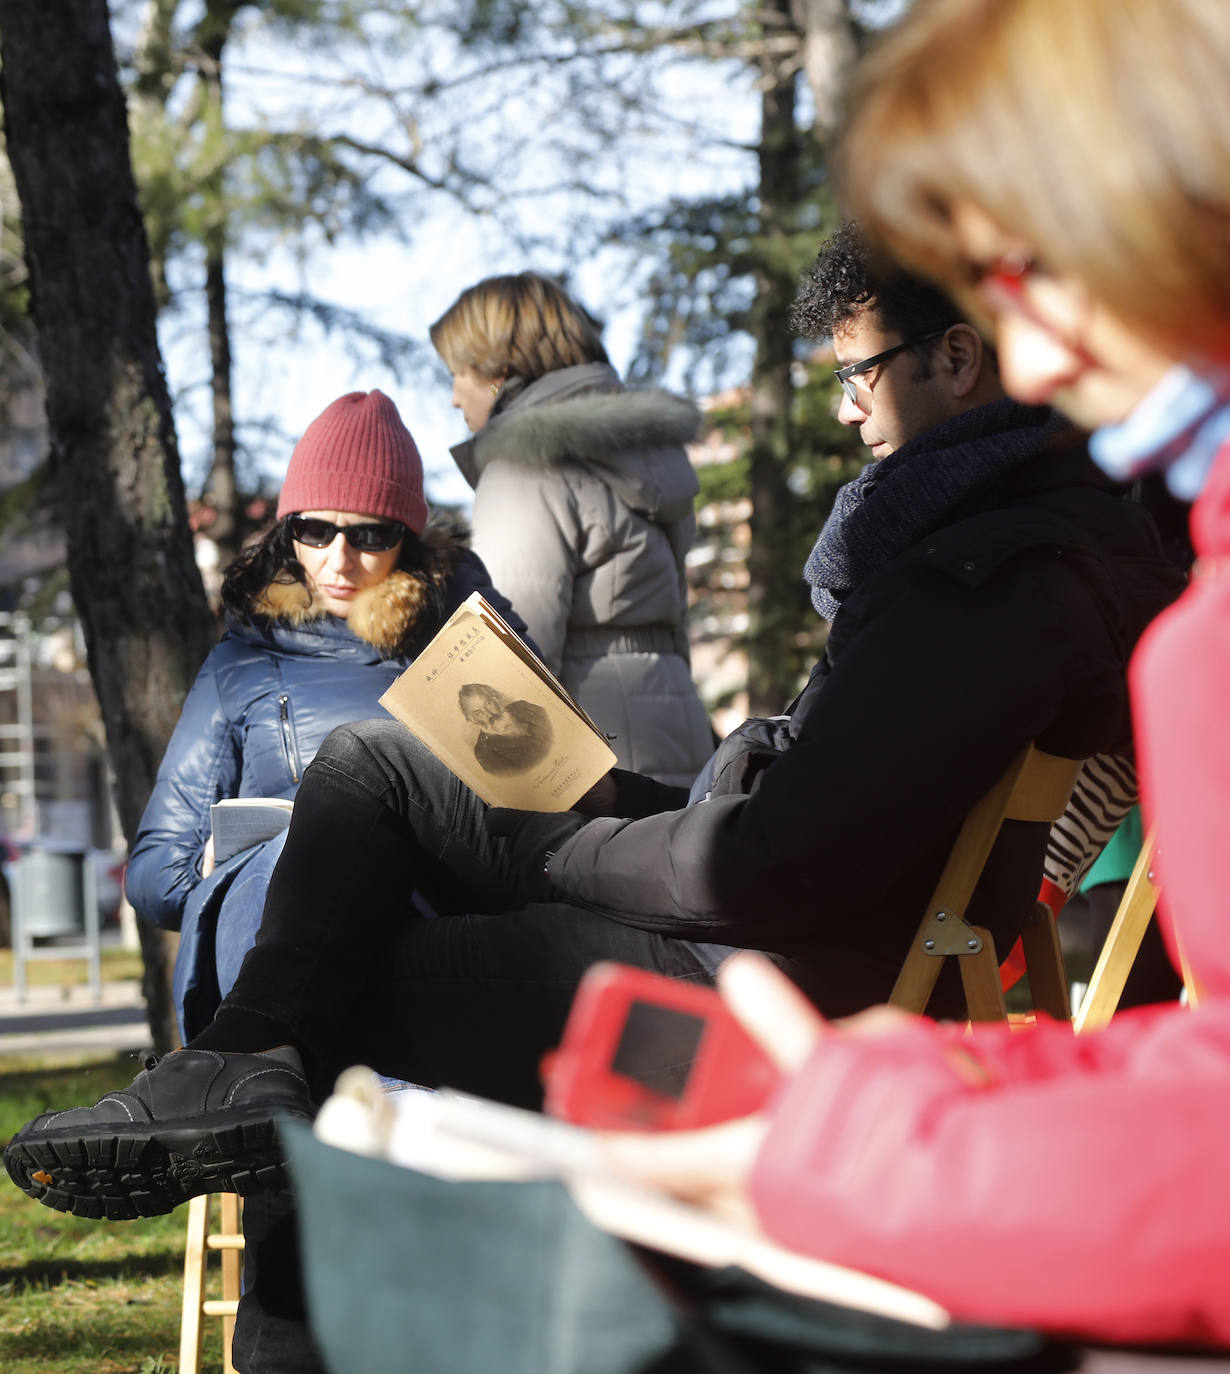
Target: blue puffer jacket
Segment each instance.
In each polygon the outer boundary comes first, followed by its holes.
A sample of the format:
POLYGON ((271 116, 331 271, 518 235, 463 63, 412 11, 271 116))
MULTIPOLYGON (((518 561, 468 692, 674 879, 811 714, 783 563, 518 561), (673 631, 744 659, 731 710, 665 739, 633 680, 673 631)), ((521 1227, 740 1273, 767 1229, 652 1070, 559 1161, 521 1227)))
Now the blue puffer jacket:
MULTIPOLYGON (((229 617, 225 634, 204 663, 189 694, 163 760, 132 850, 125 879, 128 897, 140 918, 166 929, 182 931, 173 985, 184 1035, 194 1034, 211 1016, 218 997, 214 966, 214 935, 222 908, 241 873, 251 865, 273 867, 264 845, 242 852, 201 879, 201 861, 210 830, 210 804, 225 797, 293 797, 306 767, 329 732, 337 725, 384 714, 377 700, 440 625, 435 618, 415 635, 408 655, 389 658, 350 627, 356 622, 325 617, 281 619, 250 625, 229 617)), ((444 583, 445 616, 477 589, 522 633, 525 624, 492 586, 478 556, 465 550, 444 583)), ((402 574, 395 573, 374 591, 390 587, 395 594, 402 574)), ((393 616, 403 614, 397 595, 389 596, 393 616)))

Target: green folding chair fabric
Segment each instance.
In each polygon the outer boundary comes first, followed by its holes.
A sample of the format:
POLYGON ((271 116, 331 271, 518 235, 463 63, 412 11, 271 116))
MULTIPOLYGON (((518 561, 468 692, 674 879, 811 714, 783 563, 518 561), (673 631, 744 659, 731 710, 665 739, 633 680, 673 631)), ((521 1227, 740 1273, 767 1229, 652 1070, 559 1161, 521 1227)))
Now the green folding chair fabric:
POLYGON ((909 1374, 943 1370, 1030 1374, 1074 1368, 1073 1351, 1048 1344, 1035 1333, 966 1326, 935 1332, 782 1293, 737 1269, 709 1271, 632 1247, 591 1226, 557 1182, 448 1182, 324 1145, 302 1124, 288 1122, 284 1129, 298 1198, 307 1295, 315 1339, 332 1374, 909 1374))

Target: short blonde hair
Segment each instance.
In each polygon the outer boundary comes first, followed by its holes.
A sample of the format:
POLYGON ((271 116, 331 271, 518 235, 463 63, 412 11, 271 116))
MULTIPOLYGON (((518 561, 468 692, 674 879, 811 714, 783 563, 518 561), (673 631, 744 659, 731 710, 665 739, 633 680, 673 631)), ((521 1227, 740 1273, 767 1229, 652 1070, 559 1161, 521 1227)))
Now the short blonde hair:
POLYGON ((487 278, 466 290, 430 328, 430 341, 453 373, 468 367, 487 379, 514 376, 530 381, 557 369, 593 362, 609 362, 593 318, 556 283, 536 273, 530 272, 487 278))
POLYGON ((914 10, 872 51, 857 76, 837 158, 837 178, 847 209, 891 254, 959 290, 970 273, 951 231, 951 212, 962 203, 975 206, 1029 245, 1051 271, 1079 279, 1098 301, 1127 324, 1176 351, 1222 358, 1230 353, 1230 21, 1223 0, 919 0, 914 10))

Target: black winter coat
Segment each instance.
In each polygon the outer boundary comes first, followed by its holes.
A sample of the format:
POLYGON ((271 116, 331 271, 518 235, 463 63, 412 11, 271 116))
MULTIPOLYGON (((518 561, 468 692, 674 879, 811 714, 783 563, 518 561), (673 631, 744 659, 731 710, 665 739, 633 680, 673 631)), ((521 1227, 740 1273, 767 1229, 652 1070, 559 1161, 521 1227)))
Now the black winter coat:
MULTIPOLYGON (((710 800, 679 810, 685 795, 630 774, 620 777, 624 819, 593 820, 560 845, 549 862, 549 877, 562 898, 647 930, 774 951, 827 1014, 841 1015, 886 999, 961 820, 1027 742, 1072 759, 1130 747, 1126 663, 1140 630, 1181 589, 1182 577, 1166 560, 1150 516, 1097 475, 1082 448, 1070 440, 1013 470, 994 492, 865 577, 842 601, 824 655, 782 726, 784 750, 765 754, 736 741, 719 748, 719 778, 710 800)), ((1037 893, 1047 826, 1011 822, 992 856, 969 917, 990 927, 1001 952, 1014 941, 1037 893)), ((933 1013, 961 1013, 956 977, 937 988, 933 1013)))

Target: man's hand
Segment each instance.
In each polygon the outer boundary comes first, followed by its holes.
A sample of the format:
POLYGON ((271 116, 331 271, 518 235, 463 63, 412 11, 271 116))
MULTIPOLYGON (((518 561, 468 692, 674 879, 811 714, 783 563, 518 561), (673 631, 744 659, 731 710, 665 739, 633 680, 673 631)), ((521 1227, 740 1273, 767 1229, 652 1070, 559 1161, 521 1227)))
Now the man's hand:
POLYGON ((587 817, 614 816, 618 789, 613 772, 608 772, 587 792, 575 803, 572 809, 587 817))
POLYGON ((215 868, 214 847, 212 834, 205 843, 201 865, 201 875, 202 879, 209 877, 215 868))
POLYGON ((550 901, 552 894, 551 883, 545 872, 547 860, 561 845, 586 823, 585 817, 574 812, 550 813, 491 807, 487 813, 487 825, 491 834, 506 837, 514 867, 519 878, 517 896, 521 902, 550 901))

